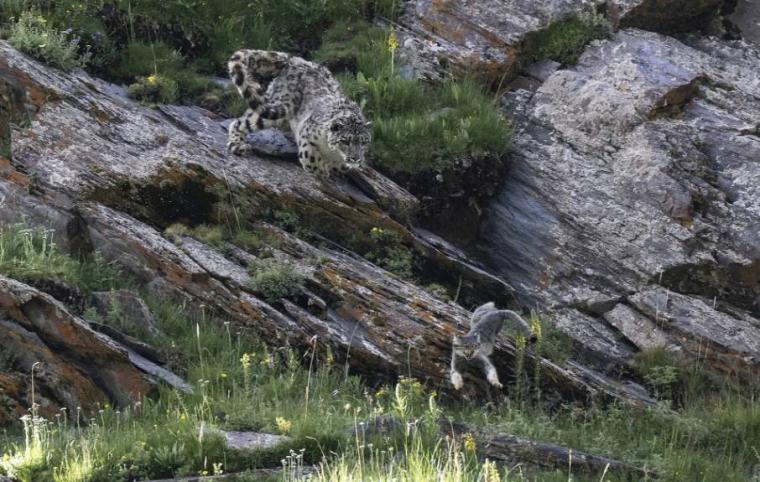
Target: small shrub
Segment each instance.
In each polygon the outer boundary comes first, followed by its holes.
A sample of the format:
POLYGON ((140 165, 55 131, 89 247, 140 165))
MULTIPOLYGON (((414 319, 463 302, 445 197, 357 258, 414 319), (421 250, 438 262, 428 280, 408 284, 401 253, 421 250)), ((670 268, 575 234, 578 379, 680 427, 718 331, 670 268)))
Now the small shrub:
POLYGON ((283 298, 291 298, 300 294, 303 290, 304 276, 295 268, 292 265, 274 260, 269 260, 261 262, 252 269, 253 273, 250 282, 250 286, 253 290, 261 295, 267 302, 272 303, 276 302, 283 298))
POLYGON ((664 347, 656 347, 636 353, 632 361, 632 365, 634 370, 654 393, 658 397, 681 405, 687 402, 689 398, 696 398, 712 386, 713 382, 696 362, 690 363, 664 347))
POLYGON ((256 252, 262 247, 263 243, 258 234, 242 229, 244 230, 239 230, 232 236, 232 243, 244 249, 244 250, 256 252))
POLYGON ((437 283, 431 283, 423 287, 425 290, 437 297, 441 299, 446 301, 450 301, 451 297, 449 296, 448 289, 442 285, 437 283))
MULTIPOLYGON (((573 340, 566 334, 559 329, 555 324, 548 320, 540 320, 541 339, 539 345, 535 347, 538 352, 541 356, 550 360, 556 364, 561 365, 572 355, 573 349, 573 340)), ((538 319, 536 316, 531 319, 538 319)))
POLYGON ((77 3, 75 11, 58 13, 50 16, 49 21, 59 29, 70 36, 76 36, 79 40, 79 55, 89 55, 86 68, 98 74, 106 74, 109 68, 118 59, 118 49, 107 28, 101 20, 91 13, 83 3, 77 3))
POLYGON ((212 226, 210 225, 202 224, 191 229, 190 234, 200 240, 207 244, 218 248, 222 247, 225 240, 225 234, 221 226, 216 225, 212 226))
POLYGON ((90 57, 90 52, 80 53, 80 39, 76 36, 61 32, 47 25, 47 20, 30 12, 24 12, 10 30, 9 41, 13 47, 43 62, 65 70, 70 70, 86 65, 90 57))
POLYGON ((167 104, 172 103, 178 100, 178 86, 175 80, 159 75, 154 74, 147 77, 139 77, 137 82, 128 87, 128 96, 134 99, 147 104, 167 104))
POLYGON ((276 210, 272 215, 272 220, 273 224, 290 233, 296 233, 302 226, 301 220, 298 214, 292 211, 286 210, 276 210))

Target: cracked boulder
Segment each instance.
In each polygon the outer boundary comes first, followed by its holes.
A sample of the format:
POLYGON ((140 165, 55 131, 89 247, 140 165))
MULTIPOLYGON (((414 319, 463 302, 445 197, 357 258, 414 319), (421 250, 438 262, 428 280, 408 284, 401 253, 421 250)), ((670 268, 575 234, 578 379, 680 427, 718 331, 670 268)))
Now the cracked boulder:
MULTIPOLYGON (((754 347, 727 337, 726 332, 732 325, 751 338, 759 335, 750 326, 760 326, 760 134, 755 130, 760 110, 760 82, 757 75, 760 51, 745 42, 690 37, 680 40, 631 28, 587 48, 576 67, 554 71, 537 89, 517 89, 505 95, 505 107, 515 115, 518 133, 504 188, 487 210, 480 248, 491 264, 516 290, 524 304, 552 310, 563 329, 588 347, 613 364, 624 364, 628 353, 662 344, 686 345, 682 334, 692 332, 755 374, 754 347), (679 330, 654 330, 659 317, 652 308, 632 313, 621 301, 648 292, 658 286, 672 291, 682 307, 693 305, 691 325, 682 324, 679 330), (721 316, 700 309, 703 299, 712 300, 721 316), (753 321, 743 321, 738 313, 746 313, 753 321), (599 331, 617 334, 600 338, 599 331)), ((725 362, 714 358, 707 366, 721 372, 729 371, 725 362)))

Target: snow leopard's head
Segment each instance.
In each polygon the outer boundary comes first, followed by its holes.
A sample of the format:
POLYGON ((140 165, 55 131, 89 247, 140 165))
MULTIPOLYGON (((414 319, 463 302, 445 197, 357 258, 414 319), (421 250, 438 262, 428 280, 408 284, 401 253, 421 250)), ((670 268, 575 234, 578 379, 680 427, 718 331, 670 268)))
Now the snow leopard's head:
POLYGON ((457 354, 466 358, 471 359, 481 343, 480 336, 476 334, 472 335, 456 336, 453 337, 453 348, 457 354))
POLYGON ((357 107, 357 108, 348 111, 343 115, 337 117, 332 120, 327 136, 327 140, 328 146, 332 149, 340 152, 343 157, 347 167, 356 168, 365 163, 366 156, 371 140, 371 124, 366 121, 357 107))

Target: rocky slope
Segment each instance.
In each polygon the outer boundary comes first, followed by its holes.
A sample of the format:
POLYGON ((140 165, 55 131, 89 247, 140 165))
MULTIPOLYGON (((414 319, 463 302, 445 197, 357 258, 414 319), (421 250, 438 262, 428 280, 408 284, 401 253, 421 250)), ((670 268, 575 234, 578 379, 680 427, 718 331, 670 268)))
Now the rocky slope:
MULTIPOLYGON (((660 345, 702 358, 716 372, 757 376, 760 357, 760 224, 758 109, 758 48, 745 42, 696 37, 675 38, 629 26, 663 32, 712 29, 725 2, 668 2, 653 15, 653 2, 607 2, 604 14, 622 31, 588 46, 576 67, 545 63, 522 70, 524 37, 583 10, 573 2, 500 2, 458 0, 445 2, 410 1, 402 23, 414 40, 454 66, 472 61, 512 85, 503 102, 516 124, 515 148, 502 190, 487 208, 476 253, 493 272, 447 241, 412 226, 418 201, 372 169, 350 180, 319 183, 289 158, 287 141, 258 140, 262 155, 240 158, 226 155, 224 122, 201 108, 172 106, 148 108, 126 98, 122 89, 81 73, 66 74, 33 61, 0 43, 0 95, 6 118, 12 120, 10 151, 0 158, 0 222, 26 218, 30 224, 53 227, 61 243, 74 254, 98 251, 147 289, 213 311, 279 345, 327 349, 374 382, 409 373, 445 390, 452 334, 465 331, 469 312, 385 271, 351 252, 351 243, 376 227, 397 233, 430 280, 446 285, 466 307, 494 298, 502 306, 538 308, 576 339, 579 357, 560 366, 543 359, 545 389, 559 399, 619 398, 640 405, 654 402, 638 385, 612 381, 636 351, 660 345), (307 278, 304 295, 268 304, 248 283, 248 269, 262 255, 229 244, 219 249, 188 235, 165 235, 170 224, 223 223, 235 218, 267 234, 268 254, 297 265, 307 278), (272 211, 294 212, 308 236, 297 236, 272 225, 272 211)), ((3 340, 15 332, 35 343, 5 345, 0 387, 17 411, 29 404, 30 345, 61 369, 38 381, 51 407, 89 405, 107 397, 121 404, 153 383, 126 349, 91 330, 70 309, 29 287, 9 279, 0 284, 3 340), (100 362, 83 366, 77 340, 48 337, 51 328, 75 327, 94 344, 100 362), (15 294, 19 286, 54 308, 36 311, 38 322, 30 322, 15 294), (55 388, 74 379, 92 380, 88 393, 63 393, 55 388)), ((505 379, 514 363, 514 348, 502 342, 493 358, 505 379)), ((482 396, 488 391, 480 376, 472 378, 469 395, 482 396)))
POLYGON ((757 75, 760 57, 757 47, 745 42, 693 37, 678 39, 630 28, 588 47, 576 66, 551 73, 544 81, 525 82, 504 97, 505 108, 513 113, 519 127, 511 170, 501 193, 489 207, 482 227, 481 250, 527 305, 553 310, 557 323, 584 345, 603 366, 622 365, 635 351, 665 342, 694 357, 704 355, 711 369, 757 376, 760 359, 760 198, 760 138, 757 129, 760 89, 757 75))
MULTIPOLYGON (((446 391, 451 335, 465 330, 468 312, 455 303, 445 302, 346 250, 352 237, 365 235, 374 227, 396 232, 434 280, 451 285, 469 304, 493 298, 503 305, 514 304, 511 286, 477 266, 459 250, 434 235, 406 227, 417 201, 393 183, 370 170, 351 182, 340 180, 322 185, 292 161, 270 157, 231 157, 224 152, 226 134, 222 120, 199 108, 171 106, 152 109, 125 98, 121 89, 82 73, 66 74, 33 61, 0 43, 0 73, 27 122, 13 129, 11 159, 4 159, 0 181, 0 218, 5 223, 24 218, 31 224, 55 228, 60 243, 75 253, 99 252, 147 290, 212 311, 240 325, 251 328, 277 346, 316 347, 323 353, 327 350, 372 381, 386 380, 403 373, 422 378, 446 391), (307 278, 305 293, 297 299, 268 303, 248 284, 248 267, 260 261, 259 253, 243 250, 231 244, 220 250, 187 235, 164 235, 164 229, 176 221, 191 225, 222 222, 233 215, 266 234, 268 255, 297 265, 307 278), (274 209, 287 209, 301 219, 309 243, 272 225, 268 214, 274 209)), ((544 359, 546 385, 564 398, 586 400, 597 395, 628 398, 634 403, 652 403, 647 396, 579 366, 559 367, 544 359)), ((28 370, 16 348, 9 350, 8 371, 21 380, 28 370)), ((31 386, 27 383, 6 393, 21 407, 28 403, 31 386)), ((499 365, 508 373, 515 351, 506 344, 500 347, 499 365)), ((90 401, 83 397, 67 400, 59 393, 59 406, 75 406, 90 401)), ((286 157, 288 151, 261 144, 262 149, 286 157)), ((475 394, 486 387, 479 376, 470 387, 475 394)), ((110 383, 97 371, 94 377, 102 388, 110 383)), ((12 323, 24 322, 11 312, 12 323)), ((107 393, 116 403, 124 401, 107 393)))

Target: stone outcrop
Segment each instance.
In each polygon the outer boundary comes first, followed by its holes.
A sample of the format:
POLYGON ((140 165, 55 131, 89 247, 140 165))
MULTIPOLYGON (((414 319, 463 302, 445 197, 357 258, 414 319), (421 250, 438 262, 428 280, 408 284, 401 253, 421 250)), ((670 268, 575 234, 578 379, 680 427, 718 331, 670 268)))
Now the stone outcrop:
POLYGON ((90 329, 84 321, 70 313, 65 306, 48 295, 18 281, 0 276, 0 359, 0 387, 5 402, 0 408, 0 422, 7 422, 23 414, 34 403, 38 404, 40 413, 51 417, 61 408, 67 408, 70 414, 76 414, 79 406, 86 409, 110 402, 125 405, 139 401, 153 390, 154 382, 131 363, 127 351, 107 337, 90 329))
POLYGON ((630 28, 588 47, 575 67, 557 70, 534 88, 517 88, 505 96, 505 106, 516 118, 517 127, 513 163, 502 192, 488 209, 482 229, 481 249, 527 305, 551 311, 559 326, 596 354, 589 357, 603 364, 622 365, 635 350, 661 345, 696 356, 700 344, 714 354, 706 360, 707 367, 723 373, 758 374, 760 315, 760 136, 756 129, 760 107, 759 51, 749 43, 688 36, 682 40, 630 28))

